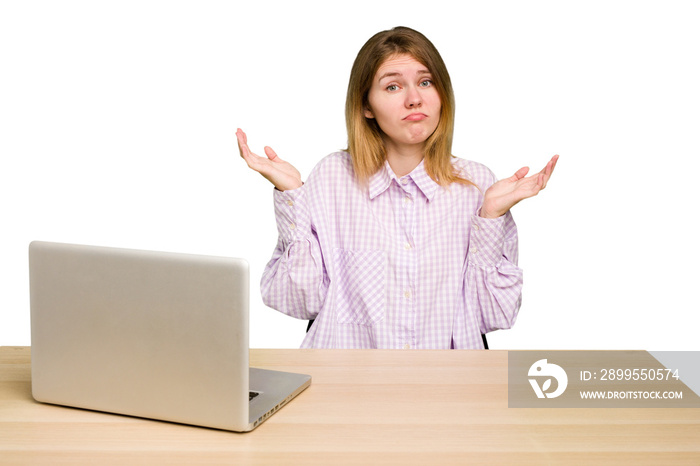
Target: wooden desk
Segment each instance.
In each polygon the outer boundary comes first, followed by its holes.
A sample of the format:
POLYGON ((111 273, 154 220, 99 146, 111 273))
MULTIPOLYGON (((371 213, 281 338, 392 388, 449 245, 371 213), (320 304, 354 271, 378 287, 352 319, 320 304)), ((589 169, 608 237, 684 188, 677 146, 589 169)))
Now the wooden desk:
POLYGON ((315 464, 324 465, 357 464, 524 464, 531 465, 552 464, 641 465, 700 464, 700 409, 508 409, 507 404, 507 351, 251 350, 251 366, 308 373, 314 377, 310 388, 251 433, 241 434, 41 404, 32 400, 30 385, 30 350, 26 347, 4 347, 0 349, 0 464, 315 464))

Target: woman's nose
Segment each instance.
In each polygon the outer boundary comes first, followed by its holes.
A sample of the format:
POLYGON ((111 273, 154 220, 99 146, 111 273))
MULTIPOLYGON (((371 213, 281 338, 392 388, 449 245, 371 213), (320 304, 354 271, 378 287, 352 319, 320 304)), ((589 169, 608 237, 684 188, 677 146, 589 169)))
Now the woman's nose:
POLYGON ((412 108, 420 106, 422 102, 422 98, 418 89, 414 87, 409 87, 406 97, 406 105, 408 108, 412 108))

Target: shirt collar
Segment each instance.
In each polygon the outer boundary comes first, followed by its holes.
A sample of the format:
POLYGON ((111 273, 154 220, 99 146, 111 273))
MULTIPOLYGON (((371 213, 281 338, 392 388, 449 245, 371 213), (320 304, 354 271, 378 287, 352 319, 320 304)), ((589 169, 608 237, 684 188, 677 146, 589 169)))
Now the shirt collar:
MULTIPOLYGON (((393 179, 398 184, 400 184, 399 180, 390 167, 388 161, 385 161, 382 167, 374 174, 370 177, 369 184, 369 198, 373 199, 384 192, 390 185, 393 179)), ((410 178, 416 185, 427 199, 429 202, 433 198, 439 186, 427 173, 424 166, 424 161, 423 159, 414 170, 406 176, 410 178)))

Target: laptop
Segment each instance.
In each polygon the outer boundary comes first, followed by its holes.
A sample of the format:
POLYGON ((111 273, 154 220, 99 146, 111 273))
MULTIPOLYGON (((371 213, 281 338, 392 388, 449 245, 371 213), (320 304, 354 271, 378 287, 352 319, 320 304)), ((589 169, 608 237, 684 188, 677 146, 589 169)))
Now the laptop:
POLYGON ((32 363, 32 394, 37 401, 80 408, 233 431, 251 431, 311 384, 310 375, 249 368, 249 266, 241 259, 42 242, 31 242, 29 249, 32 363))

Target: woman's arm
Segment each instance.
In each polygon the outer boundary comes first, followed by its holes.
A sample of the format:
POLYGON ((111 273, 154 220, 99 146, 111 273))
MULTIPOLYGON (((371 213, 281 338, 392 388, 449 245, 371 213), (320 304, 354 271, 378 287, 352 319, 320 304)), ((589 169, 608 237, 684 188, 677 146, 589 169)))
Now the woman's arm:
POLYGON ((526 178, 529 168, 523 167, 511 177, 494 183, 485 191, 483 202, 478 214, 473 216, 470 237, 470 248, 467 259, 467 273, 465 279, 465 297, 469 306, 478 313, 480 320, 480 329, 483 334, 498 329, 510 328, 514 323, 520 307, 523 278, 522 270, 518 266, 518 242, 517 229, 510 212, 511 208, 522 200, 536 195, 546 187, 558 160, 559 156, 555 155, 539 173, 526 178))
POLYGON ((246 134, 239 128, 236 133, 240 155, 251 169, 259 173, 275 186, 274 195, 275 214, 279 236, 277 245, 261 279, 261 289, 263 301, 267 306, 294 317, 302 319, 313 319, 321 309, 328 289, 328 279, 324 268, 320 246, 311 218, 300 173, 290 164, 280 159, 271 148, 265 147, 266 158, 250 152, 246 134))
POLYGON ((324 265, 320 246, 315 228, 312 223, 304 187, 284 192, 274 190, 275 212, 279 236, 278 242, 272 257, 266 267, 261 280, 261 290, 264 303, 268 306, 288 315, 301 319, 314 319, 318 314, 325 301, 329 285, 329 281, 324 265))
POLYGON ((478 315, 481 334, 495 330, 511 328, 514 323, 520 307, 523 282, 523 272, 518 266, 518 245, 517 228, 509 211, 499 218, 488 219, 473 215, 473 224, 470 235, 470 248, 467 259, 467 270, 465 280, 465 289, 467 305, 478 315))

